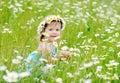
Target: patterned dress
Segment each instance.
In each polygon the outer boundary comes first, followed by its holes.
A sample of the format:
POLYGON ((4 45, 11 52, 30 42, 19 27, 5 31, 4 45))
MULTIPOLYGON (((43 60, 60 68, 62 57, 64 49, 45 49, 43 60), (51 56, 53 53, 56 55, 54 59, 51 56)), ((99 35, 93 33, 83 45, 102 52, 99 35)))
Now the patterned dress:
MULTIPOLYGON (((43 54, 38 52, 39 51, 32 51, 34 52, 30 53, 26 60, 25 64, 26 66, 26 70, 28 71, 32 71, 33 68, 35 67, 35 68, 40 66, 42 62, 45 62, 45 59, 42 57, 45 55, 41 55, 43 54)), ((55 46, 51 44, 48 44, 47 47, 51 53, 52 55, 52 57, 56 57, 58 54, 58 46, 55 46)))

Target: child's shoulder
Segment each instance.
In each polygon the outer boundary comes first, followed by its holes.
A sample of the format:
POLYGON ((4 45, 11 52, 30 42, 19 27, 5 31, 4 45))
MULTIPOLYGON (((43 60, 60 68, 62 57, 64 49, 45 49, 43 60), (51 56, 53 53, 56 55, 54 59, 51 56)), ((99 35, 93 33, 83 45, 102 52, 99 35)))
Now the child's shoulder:
POLYGON ((46 43, 44 42, 40 42, 38 47, 37 50, 38 52, 42 52, 42 50, 44 50, 46 46, 46 43))

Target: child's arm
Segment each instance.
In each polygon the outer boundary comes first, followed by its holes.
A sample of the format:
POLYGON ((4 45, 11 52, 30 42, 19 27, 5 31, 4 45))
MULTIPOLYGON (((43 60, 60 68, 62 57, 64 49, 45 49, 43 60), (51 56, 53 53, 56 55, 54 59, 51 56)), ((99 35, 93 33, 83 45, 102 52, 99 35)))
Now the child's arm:
POLYGON ((48 60, 48 64, 53 63, 51 64, 56 64, 57 61, 61 61, 63 59, 61 58, 66 58, 66 60, 70 60, 71 58, 70 53, 67 51, 60 51, 60 53, 55 57, 53 57, 50 55, 47 60, 48 60))

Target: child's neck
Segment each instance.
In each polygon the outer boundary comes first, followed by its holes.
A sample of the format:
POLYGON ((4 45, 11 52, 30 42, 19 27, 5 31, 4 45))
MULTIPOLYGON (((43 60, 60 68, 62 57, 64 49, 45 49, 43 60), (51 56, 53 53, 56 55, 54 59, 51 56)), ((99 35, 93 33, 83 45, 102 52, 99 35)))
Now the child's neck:
POLYGON ((56 47, 57 47, 57 42, 55 41, 44 41, 48 44, 51 44, 56 47))
MULTIPOLYGON (((57 42, 55 41, 41 41, 43 42, 42 45, 46 45, 46 46, 51 44, 56 47, 58 46, 57 42)), ((44 48, 41 49, 42 46, 40 44, 37 49, 38 52, 42 52, 40 51, 44 48)))
POLYGON ((53 43, 57 41, 46 41, 44 42, 53 44, 53 43))

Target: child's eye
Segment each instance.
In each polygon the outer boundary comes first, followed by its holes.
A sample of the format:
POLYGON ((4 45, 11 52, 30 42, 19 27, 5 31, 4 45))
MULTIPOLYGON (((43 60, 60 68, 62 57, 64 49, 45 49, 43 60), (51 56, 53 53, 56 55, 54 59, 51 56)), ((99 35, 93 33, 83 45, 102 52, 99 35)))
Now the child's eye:
POLYGON ((56 29, 56 31, 60 31, 60 29, 56 29))
POLYGON ((49 31, 52 31, 52 29, 49 29, 49 31))

